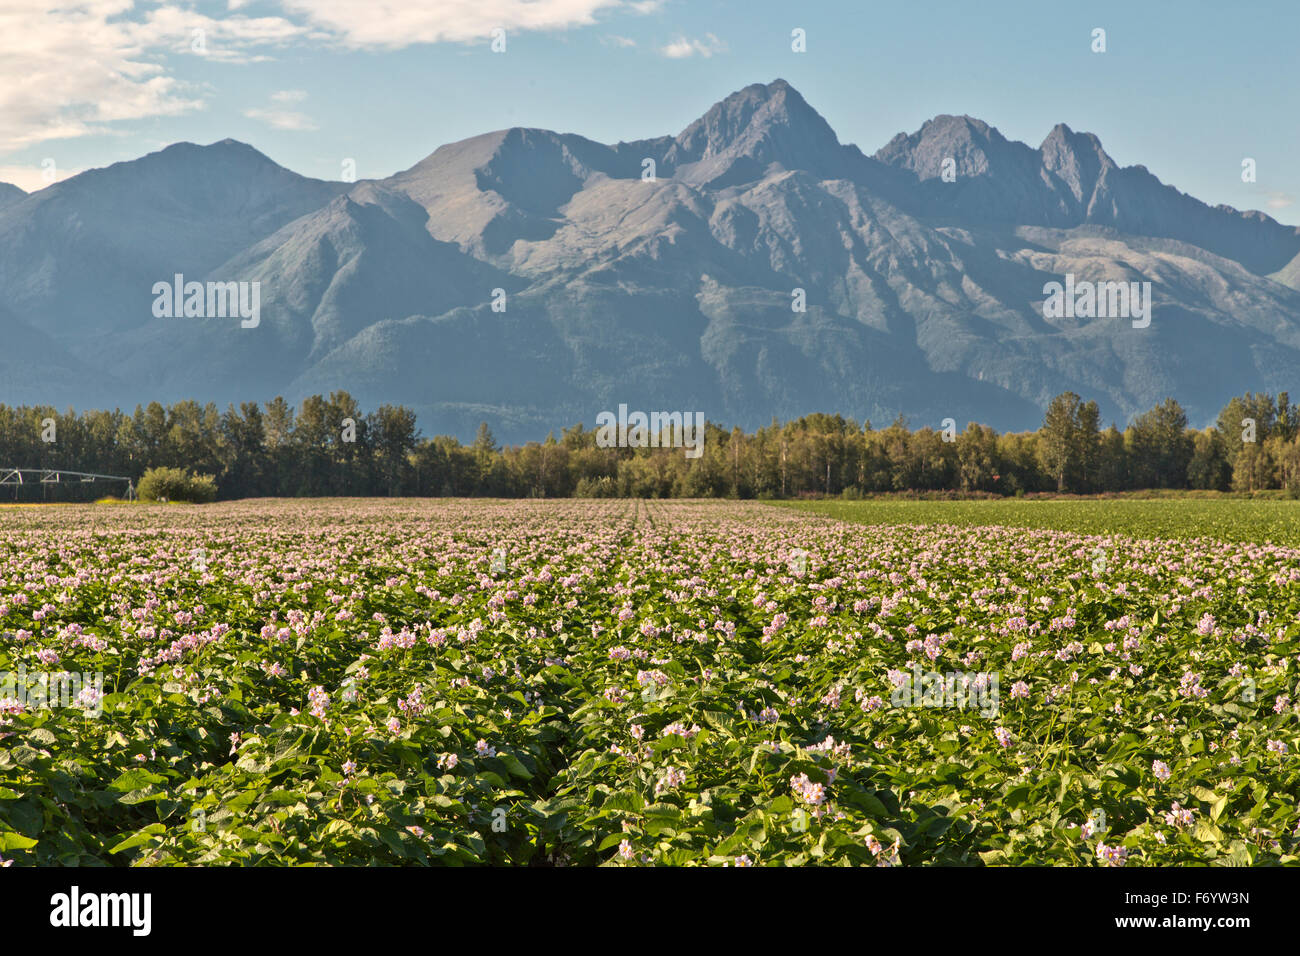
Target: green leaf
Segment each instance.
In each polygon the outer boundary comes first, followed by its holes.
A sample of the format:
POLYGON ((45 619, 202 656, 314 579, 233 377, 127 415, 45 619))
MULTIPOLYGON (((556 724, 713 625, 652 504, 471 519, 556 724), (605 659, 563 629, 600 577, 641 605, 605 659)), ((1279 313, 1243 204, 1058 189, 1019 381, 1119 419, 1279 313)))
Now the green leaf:
POLYGON ((152 824, 130 836, 111 848, 109 852, 115 854, 130 849, 152 843, 154 838, 166 834, 166 828, 160 823, 152 824))
POLYGON ((1032 791, 1031 785, 1026 784, 1022 784, 1013 787, 1006 792, 1001 801, 1005 807, 1013 809, 1029 802, 1029 798, 1032 791))
POLYGON ((36 839, 27 837, 15 832, 9 831, 0 831, 0 851, 7 851, 28 849, 37 845, 38 841, 36 839))
POLYGON ((528 780, 533 779, 533 774, 512 754, 498 755, 500 759, 512 776, 528 780))
POLYGON ((133 768, 123 773, 108 785, 110 789, 125 792, 142 789, 151 785, 158 785, 166 783, 167 778, 151 772, 143 768, 133 768))

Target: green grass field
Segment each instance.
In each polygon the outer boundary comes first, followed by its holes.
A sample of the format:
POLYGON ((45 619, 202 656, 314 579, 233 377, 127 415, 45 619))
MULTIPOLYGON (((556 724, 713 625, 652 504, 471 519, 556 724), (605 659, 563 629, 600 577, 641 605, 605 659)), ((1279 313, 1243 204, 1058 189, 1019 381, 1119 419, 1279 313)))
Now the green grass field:
POLYGON ((1024 527, 1061 530, 1087 534, 1119 534, 1144 538, 1191 539, 1201 537, 1225 541, 1242 541, 1300 546, 1300 501, 1223 498, 1165 498, 1161 499, 1021 499, 946 501, 889 500, 782 502, 777 505, 822 514, 838 519, 872 525, 893 524, 1024 527))

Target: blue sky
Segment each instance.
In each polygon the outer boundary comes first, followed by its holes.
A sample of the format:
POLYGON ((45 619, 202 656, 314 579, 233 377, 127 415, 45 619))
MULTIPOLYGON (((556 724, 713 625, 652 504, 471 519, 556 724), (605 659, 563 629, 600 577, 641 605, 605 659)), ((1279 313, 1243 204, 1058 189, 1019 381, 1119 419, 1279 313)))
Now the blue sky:
POLYGON ((785 77, 849 141, 869 153, 938 113, 969 113, 1036 147, 1056 122, 1097 134, 1119 164, 1143 164, 1164 181, 1211 203, 1262 210, 1284 222, 1300 225, 1300 89, 1295 69, 1300 3, 1002 2, 769 2, 762 0, 216 0, 205 2, 66 0, 62 5, 0 1, 0 180, 39 189, 51 164, 57 176, 141 155, 173 142, 237 138, 302 174, 337 180, 345 158, 356 160, 358 178, 379 178, 410 166, 445 142, 512 125, 544 127, 608 142, 677 132, 723 96, 750 83, 785 77), (1242 160, 1256 160, 1257 182, 1242 183, 1242 160), (806 53, 791 50, 793 29, 806 30, 806 53), (1094 28, 1106 30, 1106 53, 1092 52, 1094 28), (505 29, 505 52, 491 51, 492 29, 505 29))

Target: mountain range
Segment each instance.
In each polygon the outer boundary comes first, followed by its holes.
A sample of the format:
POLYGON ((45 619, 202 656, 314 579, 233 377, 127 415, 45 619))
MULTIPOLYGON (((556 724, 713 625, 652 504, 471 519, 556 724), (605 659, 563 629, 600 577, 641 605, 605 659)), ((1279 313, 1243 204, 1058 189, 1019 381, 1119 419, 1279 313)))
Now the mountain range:
POLYGON ((180 143, 135 160, 84 172, 31 194, 0 183, 0 402, 103 408, 191 398, 220 404, 348 390, 366 408, 397 402, 415 409, 424 432, 471 436, 481 420, 508 442, 531 439, 616 408, 702 412, 712 421, 748 428, 821 410, 886 425, 901 413, 915 426, 975 420, 1004 429, 1036 428, 1051 396, 1068 389, 1099 402, 1104 418, 1121 424, 1172 394, 1196 425, 1208 423, 1233 393, 1300 387, 1300 231, 1258 213, 1205 204, 1163 183, 1142 166, 1119 167, 1094 135, 1057 125, 1036 150, 971 117, 940 115, 869 155, 845 143, 790 84, 780 79, 734 92, 677 135, 609 145, 541 129, 511 128, 443 146, 409 169, 382 180, 332 182, 300 177, 242 142, 180 143), (1045 318, 1044 286, 1069 274, 1077 280, 1151 282, 1154 312, 1148 328, 1121 318, 1045 318), (261 319, 255 329, 231 319, 157 317, 152 288, 178 274, 192 281, 260 282, 261 319))

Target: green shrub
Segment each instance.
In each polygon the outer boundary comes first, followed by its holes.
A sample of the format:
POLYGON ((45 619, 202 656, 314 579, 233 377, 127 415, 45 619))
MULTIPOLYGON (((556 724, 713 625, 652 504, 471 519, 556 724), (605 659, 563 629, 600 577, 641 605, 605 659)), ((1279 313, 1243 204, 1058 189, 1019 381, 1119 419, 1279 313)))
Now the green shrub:
POLYGON ((617 496, 617 488, 609 476, 602 476, 597 478, 585 477, 579 480, 574 492, 574 497, 583 498, 608 498, 617 496))
POLYGON ((139 498, 146 501, 205 503, 215 500, 217 492, 214 477, 209 475, 196 475, 181 469, 161 467, 149 469, 142 478, 137 489, 139 498))

